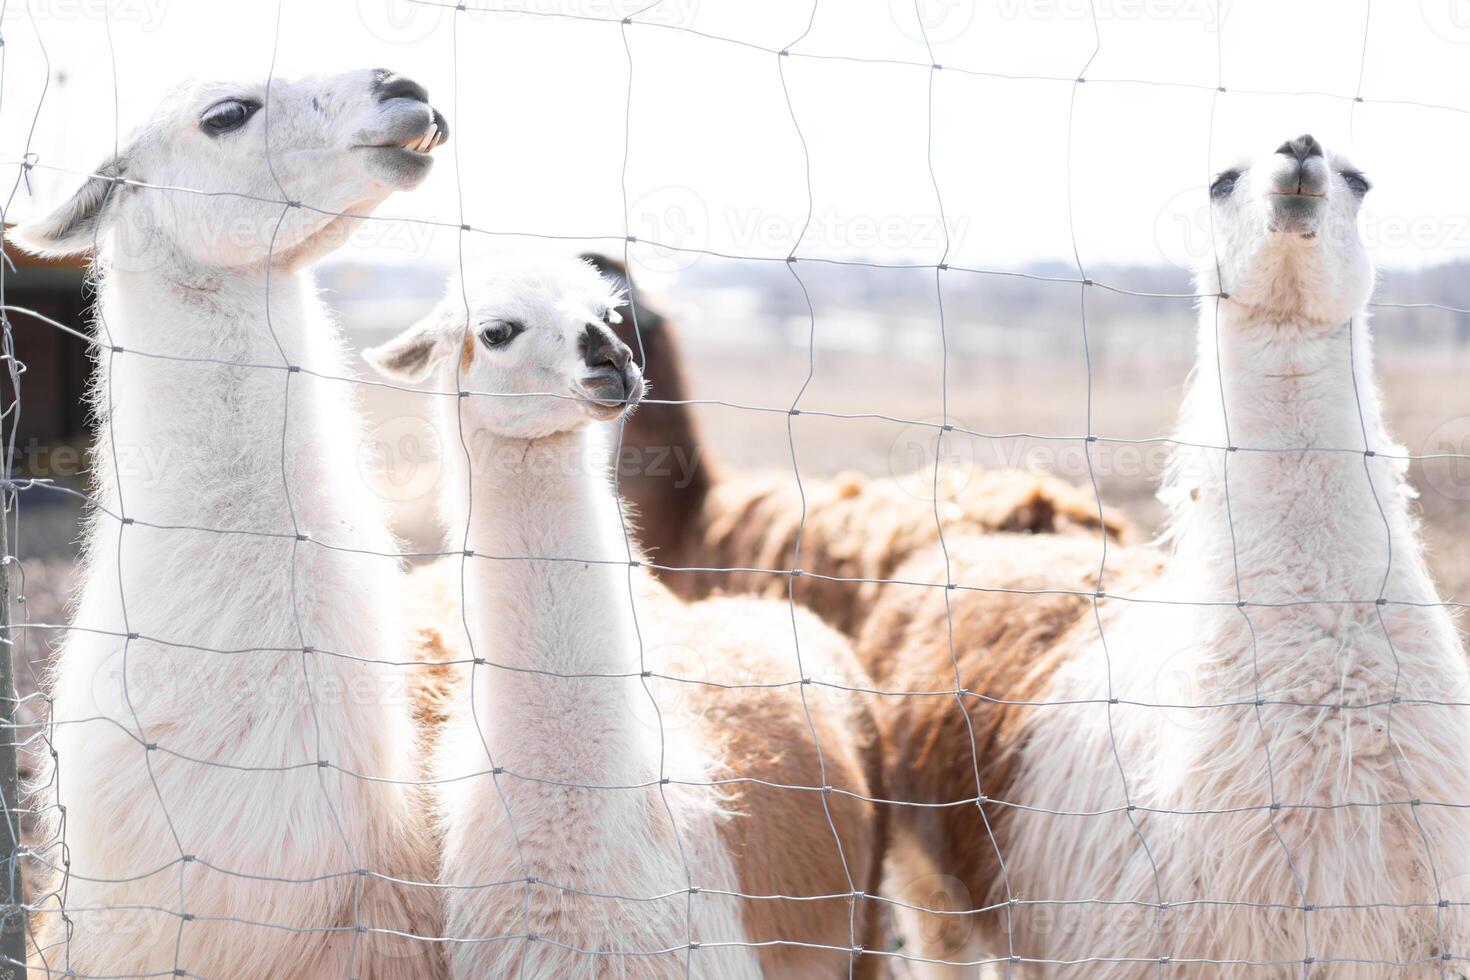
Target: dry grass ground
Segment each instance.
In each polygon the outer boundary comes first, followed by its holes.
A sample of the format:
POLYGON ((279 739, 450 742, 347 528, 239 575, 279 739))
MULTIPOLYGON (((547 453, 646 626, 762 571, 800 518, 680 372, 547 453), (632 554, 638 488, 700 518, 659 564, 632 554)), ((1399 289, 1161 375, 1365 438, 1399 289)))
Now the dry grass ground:
MULTIPOLYGON (((1153 496, 1168 449, 1163 443, 1118 444, 1105 439, 1147 440, 1170 433, 1188 365, 1136 357, 1125 362, 1116 357, 1093 367, 1090 431, 1105 438, 1083 454, 1088 426, 1088 377, 1084 365, 953 363, 947 380, 951 422, 987 434, 1027 433, 998 439, 956 434, 947 437, 943 457, 951 474, 969 465, 1036 467, 1086 485, 1090 466, 1105 502, 1121 508, 1147 532, 1155 531, 1161 514, 1153 496)), ((874 418, 826 418, 812 412, 880 414, 902 419, 935 420, 943 407, 939 366, 850 355, 819 355, 812 380, 800 402, 803 414, 793 420, 792 431, 802 474, 816 476, 854 469, 871 475, 902 474, 932 456, 934 431, 874 418)), ((1453 356, 1381 353, 1379 367, 1391 429, 1412 455, 1470 453, 1470 351, 1453 356)), ((1470 602, 1470 537, 1464 532, 1470 511, 1470 460, 1415 460, 1410 478, 1419 491, 1431 563, 1445 599, 1470 602)), ((757 406, 789 407, 806 375, 805 359, 756 354, 691 350, 691 370, 699 397, 757 406)), ((792 469, 786 414, 751 412, 713 404, 698 408, 711 448, 730 466, 792 469)), ((909 489, 923 495, 929 488, 919 484, 909 489)))

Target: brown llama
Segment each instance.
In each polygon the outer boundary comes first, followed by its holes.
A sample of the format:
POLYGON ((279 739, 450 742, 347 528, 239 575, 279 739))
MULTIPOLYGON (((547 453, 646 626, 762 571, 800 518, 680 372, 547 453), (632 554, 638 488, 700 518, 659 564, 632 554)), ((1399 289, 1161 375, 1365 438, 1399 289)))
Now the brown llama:
MULTIPOLYGON (((898 482, 848 473, 832 479, 803 478, 800 490, 790 473, 729 474, 703 440, 689 400, 692 396, 676 327, 630 288, 616 331, 641 359, 653 399, 626 422, 623 448, 667 451, 686 465, 655 472, 643 468, 621 475, 619 489, 637 517, 640 539, 670 590, 690 600, 722 592, 787 597, 789 576, 778 571, 792 568, 799 534, 803 575, 790 582, 794 598, 840 630, 856 637, 882 586, 864 580, 889 579, 906 560, 935 546, 941 537, 933 502, 910 494, 898 482)), ((988 532, 1067 533, 1096 537, 1101 523, 1094 492, 1055 477, 1021 471, 977 471, 964 489, 946 498, 941 489, 944 540, 988 532)), ((1107 533, 1115 542, 1132 538, 1132 528, 1123 516, 1106 510, 1107 533)), ((603 256, 586 255, 606 277, 627 282, 623 264, 603 256)))

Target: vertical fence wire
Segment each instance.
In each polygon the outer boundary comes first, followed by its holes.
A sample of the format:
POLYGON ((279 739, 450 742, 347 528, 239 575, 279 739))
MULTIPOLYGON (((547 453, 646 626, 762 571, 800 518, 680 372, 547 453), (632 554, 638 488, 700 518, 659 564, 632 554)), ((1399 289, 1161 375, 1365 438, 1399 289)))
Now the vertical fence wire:
MULTIPOLYGON (((685 943, 682 951, 683 971, 686 980, 696 976, 695 953, 703 941, 696 929, 694 901, 701 887, 696 881, 689 859, 690 845, 669 798, 670 777, 667 768, 669 745, 663 710, 650 683, 652 671, 637 608, 635 555, 638 550, 632 539, 627 519, 620 500, 618 507, 620 529, 624 542, 624 554, 628 561, 627 588, 630 610, 637 646, 639 681, 658 728, 658 760, 657 787, 663 815, 669 823, 684 882, 685 943)), ((619 176, 620 208, 623 227, 623 260, 627 286, 627 303, 634 329, 635 339, 642 354, 643 342, 637 311, 638 299, 635 273, 630 251, 632 240, 629 210, 628 177, 633 147, 632 137, 635 73, 635 62, 629 30, 641 15, 659 6, 662 0, 654 0, 620 20, 619 37, 625 58, 627 78, 624 100, 622 161, 619 176)), ((617 429, 616 445, 621 448, 626 424, 620 420, 617 429)), ((615 490, 621 477, 618 456, 613 456, 615 490)))
MULTIPOLYGON (((858 418, 859 416, 925 426, 928 423, 877 415, 845 415, 811 410, 801 405, 816 373, 817 313, 809 288, 799 268, 804 263, 826 260, 800 255, 807 230, 812 226, 814 207, 811 152, 798 115, 786 72, 792 58, 828 56, 794 50, 810 34, 817 14, 817 2, 813 1, 804 29, 794 40, 776 49, 687 28, 639 19, 660 4, 656 1, 622 18, 519 10, 529 16, 560 16, 617 25, 627 65, 622 169, 620 175, 623 235, 603 237, 610 243, 621 244, 633 330, 642 360, 643 332, 637 320, 637 286, 633 263, 634 243, 708 255, 721 255, 714 250, 690 249, 632 237, 628 179, 633 154, 634 43, 631 37, 635 30, 674 31, 729 42, 774 55, 788 115, 801 148, 806 193, 805 219, 788 252, 780 259, 724 254, 725 258, 783 262, 803 297, 807 331, 804 352, 806 374, 789 406, 741 405, 713 400, 650 401, 669 405, 721 404, 747 411, 783 414, 791 468, 802 513, 788 567, 753 570, 784 578, 797 675, 792 684, 799 697, 816 753, 822 784, 818 787, 787 787, 794 791, 817 791, 842 874, 846 878, 846 893, 818 896, 758 896, 733 893, 732 897, 747 902, 820 899, 847 901, 849 946, 845 949, 847 974, 855 976, 862 958, 870 953, 897 961, 922 958, 901 949, 864 949, 858 930, 858 911, 861 905, 871 909, 879 901, 891 907, 905 907, 905 902, 865 893, 857 887, 832 813, 832 798, 839 791, 828 784, 827 762, 808 698, 809 692, 819 689, 880 697, 920 696, 922 693, 953 698, 970 734, 970 755, 963 763, 967 772, 974 770, 974 797, 953 802, 953 805, 975 806, 995 852, 1005 899, 993 906, 978 906, 951 913, 966 916, 1003 913, 1005 952, 983 961, 1003 968, 1006 977, 1015 977, 1024 964, 1055 965, 1052 960, 1017 949, 1014 918, 1017 908, 1036 905, 1101 902, 1102 896, 1026 896, 1014 890, 1006 854, 992 827, 988 808, 1023 806, 1023 801, 987 799, 969 706, 970 700, 1006 704, 1005 699, 965 689, 950 597, 961 590, 1008 592, 953 580, 940 500, 940 473, 947 439, 960 434, 979 439, 1001 439, 1017 434, 977 432, 951 422, 949 372, 951 367, 950 338, 946 335, 946 277, 968 273, 970 275, 1007 274, 1004 271, 950 266, 950 229, 944 216, 944 200, 935 163, 935 82, 943 70, 994 78, 993 73, 939 65, 917 0, 914 3, 928 63, 893 60, 928 72, 926 159, 943 230, 943 250, 936 263, 840 262, 855 267, 910 268, 932 272, 941 351, 941 422, 930 425, 936 437, 932 501, 938 546, 945 563, 943 582, 905 582, 897 579, 839 578, 802 569, 809 503, 797 447, 796 417, 858 418), (803 576, 830 578, 837 582, 905 585, 942 589, 954 688, 934 692, 892 692, 807 675, 808 667, 803 661, 795 581, 803 576)), ((1219 292, 1194 298, 1213 305, 1215 369, 1220 378, 1220 418, 1223 426, 1224 445, 1191 447, 1218 457, 1233 567, 1234 598, 1232 602, 1185 602, 1199 606, 1233 607, 1241 617, 1251 650, 1253 697, 1238 705, 1253 711, 1269 791, 1269 803, 1260 810, 1297 892, 1297 902, 1277 907, 1283 913, 1299 913, 1303 946, 1300 963, 1283 964, 1306 980, 1316 968, 1331 959, 1331 950, 1317 950, 1313 942, 1311 914, 1315 908, 1297 857, 1277 822, 1284 807, 1310 807, 1315 805, 1278 797, 1278 760, 1274 758, 1264 710, 1295 703, 1265 697, 1255 623, 1252 620, 1252 606, 1241 581, 1243 576, 1230 493, 1230 465, 1240 452, 1348 452, 1362 456, 1369 494, 1384 522, 1387 554, 1381 586, 1375 596, 1311 597, 1303 602, 1371 604, 1393 660, 1393 690, 1386 705, 1389 742, 1396 746, 1392 755, 1405 794, 1402 800, 1383 801, 1380 805, 1406 808, 1424 848, 1435 893, 1433 904, 1440 958, 1436 966, 1441 977, 1448 977, 1448 960, 1464 953, 1446 947, 1445 911, 1455 904, 1445 894, 1431 839, 1418 813, 1423 802, 1409 783, 1394 734, 1394 708, 1417 700, 1400 696, 1403 665, 1400 661, 1385 608, 1402 603, 1404 605, 1426 605, 1390 596, 1394 557, 1394 529, 1374 481, 1374 460, 1464 458, 1458 454, 1413 455, 1380 452, 1372 443, 1361 392, 1356 391, 1358 363, 1351 361, 1362 446, 1264 449, 1233 444, 1221 346, 1221 305, 1229 300, 1230 286, 1224 279, 1213 212, 1209 230, 1219 292)), ((11 587, 14 582, 24 591, 24 577, 17 556, 21 489, 60 491, 17 475, 15 438, 19 423, 22 364, 15 358, 15 328, 10 314, 32 312, 9 305, 5 293, 8 271, 0 261, 0 356, 5 362, 10 383, 9 397, 0 404, 0 437, 5 445, 3 465, 0 465, 0 724, 7 735, 0 747, 0 841, 9 841, 0 884, 5 927, 0 929, 0 955, 13 976, 24 976, 26 911, 41 912, 41 902, 54 899, 65 925, 61 970, 69 966, 69 942, 73 931, 66 899, 71 864, 66 854, 64 808, 60 789, 61 764, 65 761, 55 757, 52 763, 52 803, 62 815, 60 840, 28 847, 21 837, 21 819, 28 812, 17 787, 17 751, 26 747, 17 713, 21 704, 14 691, 14 657, 19 649, 17 638, 33 629, 62 631, 60 624, 11 621, 11 598, 20 602, 24 595, 12 596, 11 587), (38 861, 42 867, 58 870, 46 856, 47 847, 59 844, 60 883, 56 894, 29 900, 22 898, 22 860, 38 861)), ((1089 2, 1093 47, 1080 71, 1072 78, 1067 112, 1066 204, 1072 258, 1076 277, 1056 277, 1055 282, 1076 287, 1079 303, 1080 334, 1086 372, 1086 432, 1079 438, 1100 525, 1101 553, 1093 590, 1036 590, 1045 594, 1070 594, 1089 601, 1106 677, 1106 696, 1091 703, 1106 714, 1109 747, 1122 797, 1122 806, 1096 813, 1064 814, 1102 819, 1109 814, 1123 816, 1151 870, 1154 901, 1138 903, 1152 919, 1157 949, 1149 957, 1138 957, 1139 964, 1160 978, 1174 974, 1172 965, 1178 952, 1170 929, 1171 900, 1178 896, 1167 894, 1162 873, 1145 830, 1153 808, 1137 802, 1113 722, 1116 709, 1182 707, 1162 704, 1146 704, 1121 698, 1114 688, 1114 662, 1110 651, 1101 601, 1162 601, 1107 594, 1110 531, 1095 456, 1100 443, 1171 443, 1170 439, 1112 440, 1093 426, 1095 367, 1088 323, 1088 298, 1098 290, 1115 288, 1090 278, 1079 244, 1074 206, 1074 139, 1082 94, 1098 81, 1087 77, 1103 46, 1097 8, 1089 2)), ((269 376, 279 370, 282 388, 281 487, 290 519, 290 528, 260 533, 288 539, 292 613, 298 644, 289 651, 298 654, 315 730, 317 779, 331 819, 355 872, 348 976, 356 976, 361 966, 360 936, 374 930, 362 917, 362 890, 368 873, 353 850, 344 817, 328 783, 342 785, 346 780, 386 778, 383 773, 350 773, 325 756, 323 722, 317 712, 316 672, 328 657, 351 656, 356 652, 319 649, 304 624, 296 586, 303 549, 329 547, 328 543, 312 540, 298 523, 288 448, 292 418, 292 386, 310 380, 312 384, 355 383, 353 379, 317 375, 308 365, 296 363, 276 335, 271 316, 271 274, 277 236, 293 208, 315 208, 310 202, 294 201, 271 166, 281 201, 271 201, 281 207, 266 252, 265 323, 281 356, 279 364, 239 365, 269 376)), ((86 498, 116 525, 118 598, 123 630, 115 638, 122 654, 122 695, 131 715, 132 730, 160 812, 178 852, 178 908, 147 911, 172 915, 178 918, 173 942, 173 972, 179 976, 200 976, 183 960, 185 926, 194 919, 187 889, 189 872, 196 859, 188 851, 167 805, 154 770, 154 760, 162 753, 188 750, 154 741, 154 734, 146 729, 130 692, 129 668, 134 643, 190 648, 169 638, 137 634, 128 617, 128 597, 122 583, 127 578, 122 546, 135 527, 149 527, 147 516, 129 512, 129 501, 124 500, 117 435, 112 427, 105 428, 106 450, 110 454, 116 513, 108 511, 105 502, 86 498)), ((623 562, 639 651, 637 676, 659 722, 659 770, 654 784, 671 827, 684 876, 683 888, 672 890, 668 896, 609 896, 625 902, 682 899, 685 941, 678 951, 686 978, 701 974, 697 950, 708 941, 699 935, 695 905, 701 890, 667 787, 672 783, 667 770, 668 732, 651 681, 667 679, 675 682, 688 682, 687 678, 665 677, 646 656, 637 600, 636 578, 652 569, 672 574, 688 571, 641 560, 635 535, 625 515, 619 514, 626 556, 623 562)), ((532 933, 532 889, 551 886, 576 895, 584 887, 568 882, 540 882, 531 874, 503 781, 539 779, 535 773, 510 772, 497 764, 481 719, 475 716, 491 779, 519 853, 523 877, 500 885, 519 888, 524 930, 518 936, 486 937, 427 937, 448 942, 510 940, 528 946, 539 939, 532 933)), ((165 351, 124 350, 115 340, 104 311, 98 308, 94 334, 33 315, 40 327, 50 326, 84 336, 97 353, 105 381, 101 391, 102 407, 110 416, 113 404, 112 378, 119 358, 162 358, 189 361, 165 351)), ((466 691, 472 713, 477 709, 472 695, 481 672, 497 670, 475 648, 467 610, 475 598, 469 595, 467 582, 471 561, 503 560, 471 551, 470 509, 459 548, 447 550, 439 556, 459 562, 460 614, 470 652, 463 664, 468 668, 469 688, 466 691)), ((560 237, 474 228, 467 223, 458 144, 453 148, 459 226, 421 219, 390 219, 452 229, 456 237, 461 299, 465 302, 465 340, 474 329, 466 283, 465 239, 475 233, 495 236, 560 237)), ((456 390, 452 392, 415 391, 424 397, 455 397, 460 448, 469 470, 466 489, 473 502, 473 457, 462 415, 469 397, 494 397, 494 393, 467 390, 465 379, 456 371, 456 390)), ((471 107, 460 105, 460 28, 465 13, 476 8, 463 3, 439 4, 431 0, 412 0, 427 5, 451 8, 451 58, 454 78, 453 105, 457 116, 471 107)), ((1209 127, 1206 147, 1207 166, 1213 164, 1216 114, 1226 90, 1223 40, 1217 30, 1215 39, 1215 89, 1209 93, 1209 127)), ((156 193, 207 193, 193 188, 162 188, 104 171, 88 178, 108 181, 108 195, 130 186, 150 188, 156 193)), ((270 166, 270 91, 280 42, 282 0, 278 1, 265 109, 267 164, 270 166)), ((1371 3, 1365 5, 1364 41, 1355 93, 1348 98, 1350 129, 1358 105, 1362 105, 1371 3)), ((40 165, 31 155, 29 136, 4 212, 7 213, 25 180, 40 165)), ((113 77, 114 157, 119 143, 117 127, 118 77, 110 21, 106 22, 113 77)), ((42 745, 50 742, 58 724, 73 724, 81 720, 49 718, 37 727, 42 745)), ((914 806, 912 801, 863 797, 845 790, 872 806, 914 806)), ((578 951, 593 956, 628 956, 634 970, 637 960, 632 958, 650 951, 578 951)), ((1349 322, 1343 327, 1351 358, 1359 324, 1349 322)), ((4 104, 6 51, 0 46, 0 105, 4 104)), ((523 556, 532 560, 581 561, 578 555, 523 556)), ((614 461, 621 455, 625 429, 620 423, 615 448, 614 461)), ((794 946, 810 945, 806 937, 788 937, 780 941, 794 946)), ((186 528, 184 533, 224 532, 224 528, 186 528)), ((1045 701, 1026 702, 1031 708, 1063 703, 1045 701)), ((611 472, 616 487, 621 468, 614 462, 611 472)), ((1182 705, 1191 709, 1219 708, 1220 705, 1182 705)), ((0 23, 10 0, 0 0, 0 23)), ((203 656, 237 651, 198 650, 203 656)), ((940 910, 908 906, 931 914, 943 914, 940 910)), ((1464 607, 1463 601, 1437 604, 1456 608, 1464 607)), ((70 787, 72 794, 85 794, 86 787, 70 787)), ((1031 805, 1036 812, 1061 812, 1031 805)), ((713 569, 725 572, 752 571, 752 569, 713 569)), ((520 958, 521 972, 525 972, 526 955, 520 958)), ((1221 11, 1216 9, 1214 21, 1221 23, 1221 11)), ((44 961, 51 951, 37 950, 44 961)), ((742 686, 693 681, 734 688, 742 686)), ((1055 438, 1079 441, 1076 435, 1055 438)), ((467 883, 443 883, 448 888, 467 883)), ((218 868, 211 873, 232 873, 218 868)))

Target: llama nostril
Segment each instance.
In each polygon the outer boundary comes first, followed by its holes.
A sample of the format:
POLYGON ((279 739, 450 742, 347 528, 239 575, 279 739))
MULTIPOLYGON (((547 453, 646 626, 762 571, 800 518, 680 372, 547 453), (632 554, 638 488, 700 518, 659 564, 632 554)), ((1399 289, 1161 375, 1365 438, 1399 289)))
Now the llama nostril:
POLYGON ((590 369, 609 368, 621 375, 631 360, 631 350, 601 324, 587 324, 582 335, 580 343, 584 362, 590 369))
POLYGON ((373 89, 379 102, 386 102, 393 99, 402 98, 424 103, 428 102, 428 91, 420 84, 406 77, 381 68, 375 74, 373 89))
POLYGON ((1279 154, 1291 156, 1300 162, 1312 157, 1320 157, 1324 155, 1323 146, 1311 134, 1304 134, 1294 139, 1288 140, 1275 150, 1279 154))

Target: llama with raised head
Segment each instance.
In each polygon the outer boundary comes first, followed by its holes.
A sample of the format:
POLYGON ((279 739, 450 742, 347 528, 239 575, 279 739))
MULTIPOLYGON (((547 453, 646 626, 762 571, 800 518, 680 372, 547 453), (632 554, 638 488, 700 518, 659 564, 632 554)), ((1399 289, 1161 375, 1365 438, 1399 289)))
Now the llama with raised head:
POLYGON ((309 265, 342 243, 352 219, 423 180, 448 127, 418 84, 383 70, 247 84, 199 83, 179 88, 75 196, 47 219, 10 234, 21 246, 46 256, 94 253, 98 283, 98 366, 90 401, 101 423, 80 593, 53 675, 56 765, 37 795, 52 806, 40 841, 64 840, 37 857, 58 872, 42 909, 38 961, 80 975, 421 978, 443 971, 437 947, 412 936, 438 936, 433 847, 420 798, 411 788, 413 737, 403 694, 404 624, 395 609, 401 577, 383 506, 357 476, 360 422, 352 404, 349 364, 336 327, 317 299, 309 265))
POLYGON ((863 683, 847 642, 815 618, 779 602, 734 598, 686 605, 668 594, 635 560, 611 482, 609 429, 643 394, 642 374, 608 324, 616 315, 616 288, 580 260, 546 257, 505 261, 454 286, 434 313, 367 357, 393 380, 468 395, 436 399, 443 407, 445 519, 456 549, 463 546, 463 621, 472 667, 442 671, 435 702, 448 716, 433 742, 443 818, 446 931, 452 976, 735 978, 871 975, 881 960, 852 950, 875 945, 876 916, 868 899, 880 873, 882 829, 871 803, 872 722, 855 699, 803 683, 803 677, 863 683), (646 685, 670 695, 651 702, 646 685))
MULTIPOLYGON (((1470 714, 1464 649, 1424 563, 1402 449, 1389 438, 1374 380, 1366 311, 1374 276, 1356 225, 1367 179, 1306 135, 1218 176, 1209 191, 1219 259, 1202 273, 1198 363, 1187 388, 1162 496, 1172 505, 1163 559, 1151 551, 1112 551, 1106 577, 1062 542, 976 541, 951 555, 954 580, 1018 593, 953 593, 954 645, 947 641, 945 600, 892 593, 874 614, 859 647, 880 688, 912 689, 906 678, 952 676, 951 650, 958 654, 970 720, 932 698, 886 698, 892 797, 933 804, 976 798, 969 728, 980 738, 984 807, 896 808, 894 886, 947 873, 948 907, 990 908, 976 917, 911 918, 930 955, 963 961, 988 954, 1028 961, 1028 977, 1464 977, 1470 949, 1463 920, 1470 872, 1470 714), (1090 595, 1097 587, 1135 601, 1106 601, 1095 620, 1090 595)), ((906 579, 937 572, 910 566, 906 579)))

